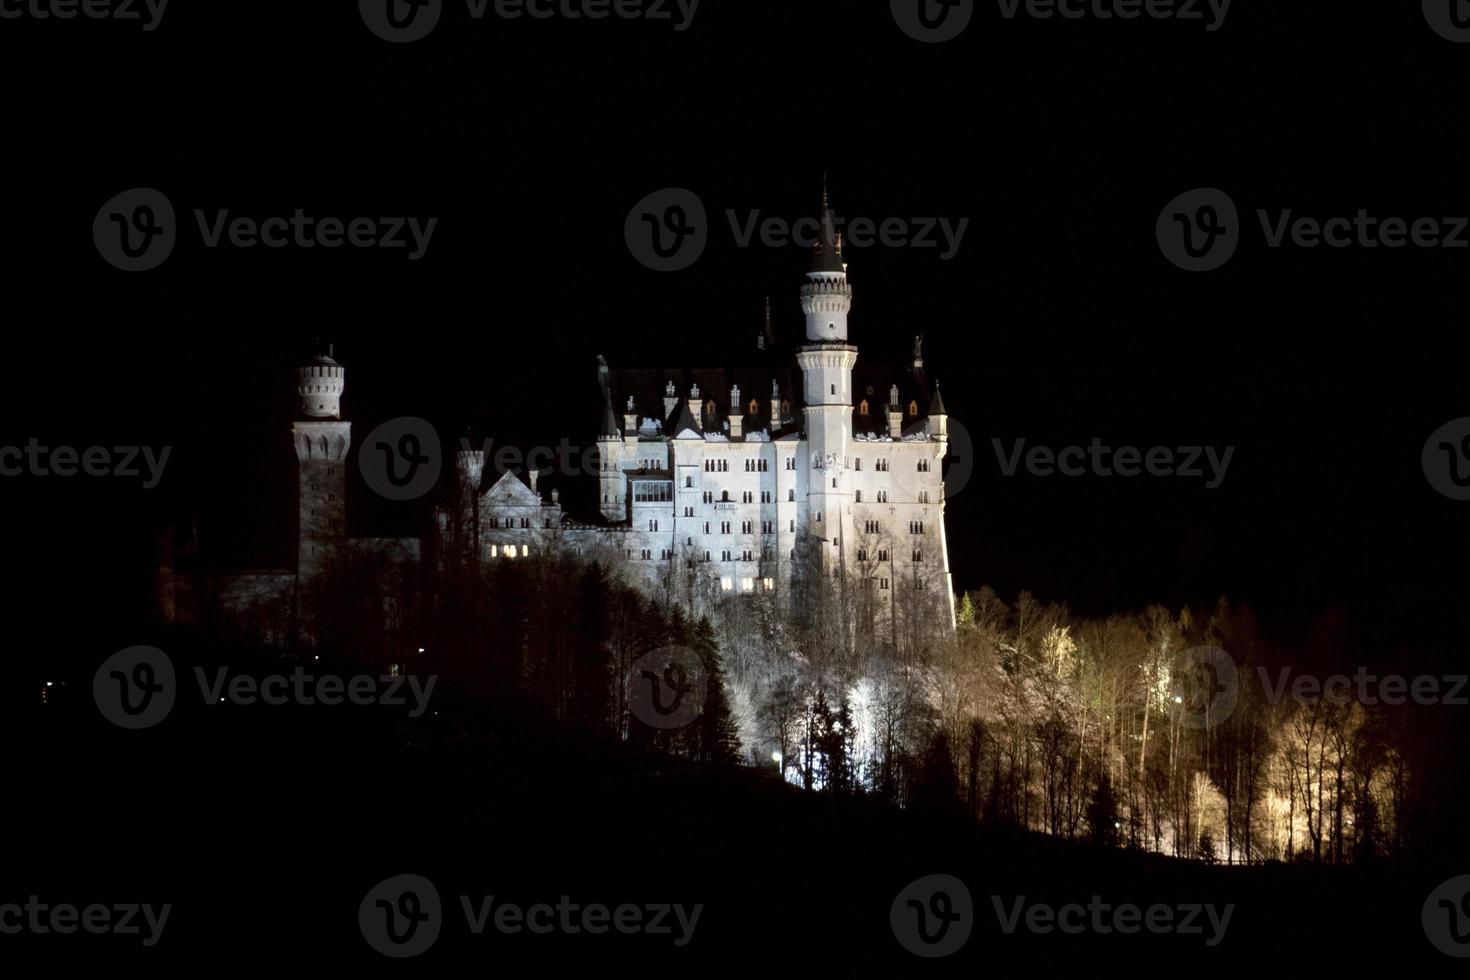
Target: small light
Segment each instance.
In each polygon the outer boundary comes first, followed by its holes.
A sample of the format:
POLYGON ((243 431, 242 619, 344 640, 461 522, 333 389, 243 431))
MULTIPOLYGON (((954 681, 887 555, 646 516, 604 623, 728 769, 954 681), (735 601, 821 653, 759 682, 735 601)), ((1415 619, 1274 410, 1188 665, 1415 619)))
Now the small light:
POLYGON ((425 648, 423 647, 418 647, 417 650, 418 653, 421 654, 425 653, 425 648))
POLYGON ((1182 703, 1182 696, 1175 695, 1174 700, 1175 703, 1182 703))

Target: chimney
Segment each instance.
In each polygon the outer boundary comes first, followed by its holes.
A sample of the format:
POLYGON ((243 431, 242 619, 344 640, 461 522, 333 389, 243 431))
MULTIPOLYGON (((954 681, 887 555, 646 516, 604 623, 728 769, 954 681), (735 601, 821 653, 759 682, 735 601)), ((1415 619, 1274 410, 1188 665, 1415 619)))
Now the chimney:
POLYGON ((781 415, 779 383, 773 379, 770 406, 770 431, 773 436, 781 430, 781 415))
POLYGON ((903 410, 899 402, 898 386, 894 383, 890 388, 888 408, 889 438, 896 440, 901 439, 902 429, 903 410))
POLYGON ((730 429, 729 434, 731 439, 743 439, 743 410, 740 403, 741 392, 738 384, 731 387, 731 396, 730 429))

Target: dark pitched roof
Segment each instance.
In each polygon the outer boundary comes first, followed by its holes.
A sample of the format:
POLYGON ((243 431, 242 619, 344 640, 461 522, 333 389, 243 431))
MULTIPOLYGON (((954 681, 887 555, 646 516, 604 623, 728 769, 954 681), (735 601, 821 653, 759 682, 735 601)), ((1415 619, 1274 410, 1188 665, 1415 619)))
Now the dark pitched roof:
POLYGON ((840 238, 835 231, 834 223, 829 205, 824 181, 823 195, 819 221, 820 229, 818 239, 814 246, 813 258, 811 268, 811 272, 841 273, 846 271, 841 254, 840 238))

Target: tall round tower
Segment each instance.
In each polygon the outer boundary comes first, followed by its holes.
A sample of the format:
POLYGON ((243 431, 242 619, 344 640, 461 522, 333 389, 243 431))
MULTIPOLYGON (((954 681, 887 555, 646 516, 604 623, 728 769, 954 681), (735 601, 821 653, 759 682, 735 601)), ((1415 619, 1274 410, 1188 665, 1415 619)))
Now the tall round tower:
POLYGON ((296 372, 300 414, 308 418, 340 418, 340 400, 345 388, 345 371, 330 355, 317 355, 298 367, 296 372))
POLYGON ((811 268, 801 292, 802 309, 806 317, 806 338, 811 343, 845 343, 847 339, 848 319, 852 301, 852 295, 846 272, 847 265, 842 256, 841 235, 835 230, 824 180, 818 239, 814 246, 811 268))
POLYGON ((347 456, 350 445, 350 422, 341 420, 340 400, 345 388, 345 369, 328 354, 310 358, 296 368, 296 393, 298 401, 298 419, 293 423, 292 438, 298 461, 298 581, 303 585, 315 577, 346 542, 346 508, 345 491, 347 456))
POLYGON ((858 351, 847 342, 847 322, 852 296, 841 251, 841 236, 836 233, 824 182, 818 241, 814 249, 812 265, 800 295, 805 315, 807 343, 795 353, 804 378, 804 420, 809 461, 807 531, 822 570, 842 568, 849 495, 847 471, 853 417, 852 374, 858 351))

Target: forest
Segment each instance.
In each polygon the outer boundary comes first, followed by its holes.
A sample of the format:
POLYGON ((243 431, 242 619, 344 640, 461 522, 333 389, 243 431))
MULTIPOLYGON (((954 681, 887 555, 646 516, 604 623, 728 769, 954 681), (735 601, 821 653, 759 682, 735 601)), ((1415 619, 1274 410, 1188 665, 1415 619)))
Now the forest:
POLYGON ((839 597, 825 581, 799 596, 711 596, 686 614, 684 606, 614 579, 601 563, 549 557, 443 570, 425 607, 409 614, 363 598, 377 593, 368 568, 342 569, 316 598, 325 651, 440 674, 464 693, 587 736, 710 766, 750 766, 807 793, 869 798, 899 807, 947 808, 976 822, 1213 863, 1412 861, 1453 832, 1440 791, 1455 762, 1454 707, 1401 700, 1300 696, 1300 685, 1281 685, 1282 671, 1340 673, 1345 622, 1339 612, 1320 616, 1300 650, 1266 642, 1252 608, 1221 599, 1208 609, 1160 607, 1092 619, 1024 592, 1008 603, 986 587, 957 597, 955 633, 948 632, 942 597, 932 588, 893 589, 892 610, 874 620, 862 597, 839 597), (691 724, 671 731, 648 727, 630 710, 628 673, 641 656, 663 647, 684 651, 702 668, 703 710, 691 724))

